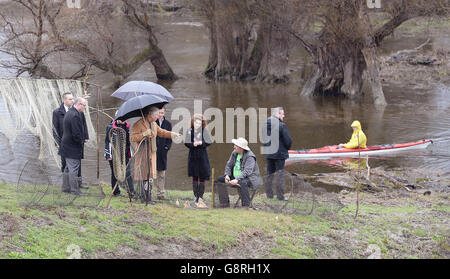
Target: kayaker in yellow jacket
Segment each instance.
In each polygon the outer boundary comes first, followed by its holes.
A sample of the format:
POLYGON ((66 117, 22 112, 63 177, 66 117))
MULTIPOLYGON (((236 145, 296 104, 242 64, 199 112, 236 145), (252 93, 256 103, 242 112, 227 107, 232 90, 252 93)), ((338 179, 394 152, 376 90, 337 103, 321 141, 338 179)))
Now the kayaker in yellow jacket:
POLYGON ((366 145, 367 139, 363 131, 362 130, 360 122, 356 119, 351 125, 353 132, 352 136, 349 142, 345 144, 339 144, 339 146, 344 147, 349 149, 353 149, 358 148, 358 146, 361 148, 366 148, 366 145))

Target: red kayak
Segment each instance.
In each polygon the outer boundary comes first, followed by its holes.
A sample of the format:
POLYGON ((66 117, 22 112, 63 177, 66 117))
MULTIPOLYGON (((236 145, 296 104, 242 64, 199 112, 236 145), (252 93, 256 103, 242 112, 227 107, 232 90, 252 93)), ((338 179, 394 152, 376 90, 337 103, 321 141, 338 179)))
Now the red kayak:
POLYGON ((419 141, 397 144, 375 145, 364 148, 358 149, 348 149, 343 147, 339 147, 339 145, 327 146, 319 148, 314 149, 296 150, 289 150, 289 159, 302 159, 321 158, 344 157, 353 157, 378 155, 382 154, 386 154, 395 152, 416 149, 423 149, 433 142, 431 140, 423 140, 419 141))

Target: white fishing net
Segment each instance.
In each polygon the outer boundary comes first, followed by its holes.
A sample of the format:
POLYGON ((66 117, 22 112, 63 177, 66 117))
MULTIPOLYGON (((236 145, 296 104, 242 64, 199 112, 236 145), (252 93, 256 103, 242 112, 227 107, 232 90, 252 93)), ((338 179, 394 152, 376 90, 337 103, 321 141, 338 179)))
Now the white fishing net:
MULTIPOLYGON (((40 146, 38 159, 44 161, 53 160, 59 168, 61 163, 53 136, 52 114, 54 110, 60 106, 62 102, 62 94, 66 92, 71 92, 74 96, 74 98, 83 96, 83 83, 75 80, 55 80, 23 78, 0 78, 0 120, 0 131, 12 142, 26 130, 30 133, 38 138, 40 146)), ((89 108, 87 105, 85 113, 89 136, 88 147, 96 147, 96 134, 89 113, 89 108)))

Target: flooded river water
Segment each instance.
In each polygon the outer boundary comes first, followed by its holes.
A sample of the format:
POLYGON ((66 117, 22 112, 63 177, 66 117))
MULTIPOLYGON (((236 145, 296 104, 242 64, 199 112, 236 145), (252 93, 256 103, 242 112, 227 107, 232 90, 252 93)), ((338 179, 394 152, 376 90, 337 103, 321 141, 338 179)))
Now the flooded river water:
MULTIPOLYGON (((167 35, 160 39, 160 44, 169 63, 180 79, 170 84, 162 84, 174 95, 174 101, 168 105, 166 116, 174 124, 178 123, 179 119, 171 120, 172 112, 177 108, 186 107, 192 114, 194 110, 194 100, 202 100, 203 110, 213 107, 222 110, 224 117, 227 108, 270 108, 281 106, 285 108, 286 116, 285 120, 293 140, 292 149, 314 148, 348 141, 352 133, 350 125, 353 120, 359 120, 368 139, 368 145, 409 142, 424 139, 442 139, 425 150, 374 158, 370 158, 369 162, 372 167, 383 166, 391 168, 400 167, 413 167, 441 169, 443 174, 449 174, 450 166, 450 86, 442 84, 431 90, 413 89, 407 85, 403 86, 384 84, 384 91, 388 105, 382 109, 374 108, 372 104, 356 103, 341 99, 303 98, 298 95, 303 84, 293 79, 289 85, 277 85, 242 83, 209 83, 200 75, 207 63, 209 52, 209 41, 206 30, 201 23, 186 21, 187 22, 166 23, 163 28, 167 35)), ((168 166, 166 186, 169 189, 191 189, 191 181, 187 176, 187 159, 188 149, 182 144, 174 144, 168 154, 168 166)), ((216 177, 222 174, 227 160, 233 147, 232 143, 213 143, 208 149, 211 167, 215 169, 216 177)), ((341 171, 342 169, 328 162, 301 161, 286 166, 286 171, 306 174, 322 172, 341 171)), ((106 116, 100 115, 100 143, 100 180, 109 183, 110 170, 103 156, 105 129, 110 120, 106 116)), ((85 153, 86 158, 82 163, 83 176, 94 182, 97 181, 97 154, 95 149, 89 148, 85 153)), ((157 81, 151 64, 147 63, 129 79, 157 81)), ((113 93, 103 90, 102 105, 104 109, 117 107, 123 102, 108 96, 113 93)), ((255 152, 262 173, 267 172, 264 158, 260 153, 260 143, 251 143, 250 148, 255 152)), ((294 70, 305 62, 301 49, 292 53, 290 65, 294 70)), ((383 51, 390 53, 396 48, 396 39, 390 39, 383 51)), ((100 84, 107 81, 108 75, 99 75, 93 83, 100 84)), ((3 168, 1 180, 9 181, 8 171, 3 168)), ((0 148, 6 151, 5 143, 1 141, 0 148)), ((90 106, 95 107, 95 100, 89 100, 90 106)), ((1 70, 0 75, 4 76, 11 74, 1 70)), ((114 110, 108 110, 111 116, 114 110)), ((96 116, 91 114, 93 121, 96 116)))

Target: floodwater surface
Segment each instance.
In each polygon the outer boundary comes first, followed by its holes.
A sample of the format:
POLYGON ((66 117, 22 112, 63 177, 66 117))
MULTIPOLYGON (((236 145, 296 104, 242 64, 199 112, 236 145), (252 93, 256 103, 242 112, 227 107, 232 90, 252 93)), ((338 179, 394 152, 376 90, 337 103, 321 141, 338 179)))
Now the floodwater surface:
MULTIPOLYGON (((292 149, 307 149, 346 142, 350 139, 352 132, 350 125, 353 120, 359 120, 368 139, 368 145, 381 144, 400 143, 425 139, 435 139, 436 143, 424 150, 373 158, 369 158, 369 163, 372 167, 381 166, 390 168, 409 167, 440 169, 443 174, 449 174, 450 166, 450 85, 441 84, 430 90, 414 89, 404 86, 387 84, 383 87, 388 105, 381 109, 367 103, 357 103, 342 99, 304 98, 299 96, 302 84, 294 79, 289 85, 278 85, 224 82, 217 83, 207 82, 201 74, 207 63, 209 52, 209 40, 206 28, 199 22, 181 19, 177 22, 166 22, 163 26, 166 35, 160 38, 160 45, 169 63, 180 78, 175 83, 162 83, 172 94, 175 100, 168 105, 166 116, 173 126, 181 120, 172 118, 172 113, 178 108, 187 108, 190 113, 194 113, 194 100, 201 100, 203 111, 209 108, 218 108, 222 113, 225 122, 227 108, 257 109, 262 108, 284 107, 286 116, 285 121, 293 140, 292 149)), ((167 189, 192 189, 191 180, 187 176, 187 161, 188 149, 182 143, 174 144, 168 154, 168 165, 166 185, 167 189)), ((233 147, 232 142, 226 143, 214 143, 208 147, 209 158, 216 177, 223 174, 225 165, 233 147)), ((343 170, 332 162, 322 161, 300 161, 287 165, 286 171, 308 174, 343 170)), ((110 120, 100 113, 99 124, 100 180, 109 183, 110 175, 109 167, 103 156, 105 129, 110 120)), ((93 182, 97 181, 97 149, 90 148, 85 151, 85 159, 82 163, 83 176, 93 182)), ((109 96, 114 92, 103 90, 101 104, 104 110, 111 115, 122 102, 109 96)), ((129 79, 157 81, 151 64, 147 63, 129 79)), ((307 61, 303 50, 294 50, 291 58, 290 67, 295 68, 307 61)), ((251 143, 250 147, 257 156, 257 160, 262 173, 266 173, 265 159, 260 153, 261 143, 251 143)), ((390 39, 382 51, 389 53, 397 50, 396 39, 390 39)), ((92 82, 99 84, 108 82, 108 75, 100 75, 92 82)), ((262 123, 246 120, 246 137, 250 126, 260 127, 262 123)), ((89 100, 91 108, 96 106, 96 99, 89 100)), ((224 138, 236 138, 238 134, 224 135, 224 138)), ((8 181, 7 173, 4 169, 2 179, 8 181)), ((92 120, 96 121, 96 113, 92 112, 92 120)), ((6 71, 0 69, 2 75, 9 75, 6 71)), ((0 148, 4 149, 5 142, 1 141, 0 148)))

